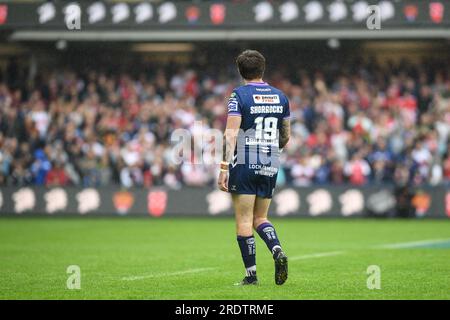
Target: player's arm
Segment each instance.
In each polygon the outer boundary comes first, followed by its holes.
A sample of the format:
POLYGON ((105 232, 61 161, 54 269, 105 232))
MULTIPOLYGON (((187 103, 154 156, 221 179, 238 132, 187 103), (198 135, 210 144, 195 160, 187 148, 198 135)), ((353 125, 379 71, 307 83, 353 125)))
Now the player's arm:
POLYGON ((231 163, 234 152, 236 146, 238 134, 241 123, 241 116, 228 116, 227 121, 226 127, 223 139, 223 162, 231 163))
POLYGON ((281 127, 279 133, 279 148, 282 149, 285 147, 288 142, 290 138, 291 129, 290 124, 290 107, 288 98, 285 96, 283 96, 284 102, 285 100, 283 118, 281 125, 281 127))
POLYGON ((290 120, 288 117, 287 119, 283 119, 281 128, 280 129, 279 148, 282 149, 285 147, 288 142, 290 138, 290 134, 291 130, 290 125, 290 120))
POLYGON ((223 153, 222 160, 218 182, 219 188, 223 191, 228 191, 227 185, 228 179, 228 165, 232 160, 237 143, 237 139, 241 123, 241 116, 235 115, 228 115, 227 122, 225 132, 223 138, 223 153))

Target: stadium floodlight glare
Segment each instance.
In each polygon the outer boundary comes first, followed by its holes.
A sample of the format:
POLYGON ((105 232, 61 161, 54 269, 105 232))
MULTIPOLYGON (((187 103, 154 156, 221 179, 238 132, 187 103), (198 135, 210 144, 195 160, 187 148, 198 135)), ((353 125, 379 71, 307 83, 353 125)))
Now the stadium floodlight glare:
POLYGON ((56 49, 59 50, 63 51, 63 50, 67 49, 67 41, 65 40, 58 40, 55 44, 56 49))
POLYGON ((327 43, 328 47, 332 49, 339 49, 341 44, 340 43, 339 39, 333 38, 332 38, 327 41, 327 43))

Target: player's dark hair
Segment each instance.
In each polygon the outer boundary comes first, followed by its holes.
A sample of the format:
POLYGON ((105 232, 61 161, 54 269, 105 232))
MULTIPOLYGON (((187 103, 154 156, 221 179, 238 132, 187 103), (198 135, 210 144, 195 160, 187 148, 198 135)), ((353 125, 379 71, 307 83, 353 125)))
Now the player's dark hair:
POLYGON ((262 78, 265 70, 265 59, 263 55, 259 52, 255 50, 246 50, 237 56, 236 63, 240 74, 245 80, 250 80, 262 78))

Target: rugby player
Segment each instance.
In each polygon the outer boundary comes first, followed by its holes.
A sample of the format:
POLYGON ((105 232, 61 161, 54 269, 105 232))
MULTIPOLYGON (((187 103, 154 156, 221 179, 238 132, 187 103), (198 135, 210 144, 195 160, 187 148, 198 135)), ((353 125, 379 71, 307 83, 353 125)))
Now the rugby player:
POLYGON ((275 268, 275 283, 281 286, 288 278, 288 260, 286 255, 283 251, 276 230, 268 219, 268 211, 276 183, 279 166, 279 157, 290 136, 290 115, 288 98, 281 91, 262 81, 265 68, 265 58, 260 52, 253 50, 245 50, 236 59, 237 68, 245 84, 234 89, 228 101, 228 114, 223 146, 223 160, 221 164, 218 184, 220 189, 231 193, 235 213, 237 240, 246 271, 246 277, 236 285, 253 285, 258 283, 256 269, 256 250, 253 229, 257 232, 267 246, 273 256, 275 268))

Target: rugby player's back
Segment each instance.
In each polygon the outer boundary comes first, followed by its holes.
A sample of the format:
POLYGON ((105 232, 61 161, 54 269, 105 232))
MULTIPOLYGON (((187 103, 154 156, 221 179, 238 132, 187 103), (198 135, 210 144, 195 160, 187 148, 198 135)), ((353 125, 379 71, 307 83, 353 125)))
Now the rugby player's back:
POLYGON ((253 151, 267 153, 279 152, 278 148, 279 142, 279 131, 281 128, 283 120, 290 118, 289 103, 287 98, 282 91, 263 82, 248 82, 247 84, 234 89, 230 97, 228 105, 228 115, 242 117, 240 129, 245 132, 245 137, 241 132, 237 146, 237 153, 239 154, 245 144, 245 152, 248 153, 253 151), (256 145, 256 149, 251 147, 256 145))
POLYGON ((241 123, 233 158, 230 164, 229 189, 231 193, 254 194, 263 198, 271 198, 273 193, 280 164, 279 159, 280 152, 279 143, 279 134, 284 120, 288 119, 290 115, 288 99, 281 91, 263 82, 248 82, 246 85, 236 88, 231 95, 228 105, 228 116, 241 116, 241 123))

